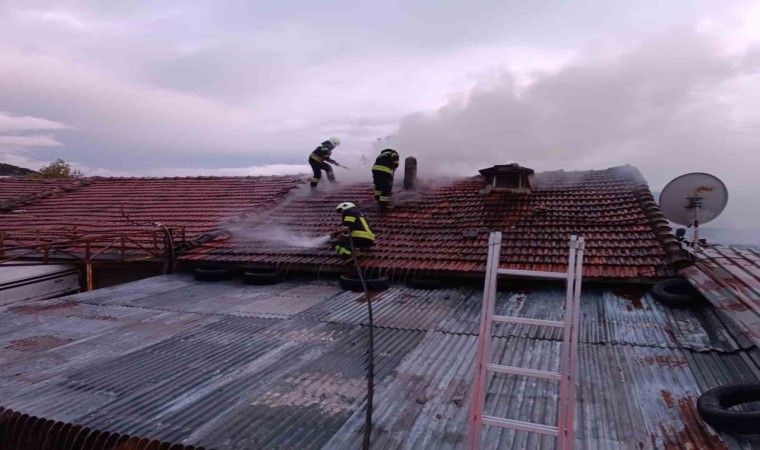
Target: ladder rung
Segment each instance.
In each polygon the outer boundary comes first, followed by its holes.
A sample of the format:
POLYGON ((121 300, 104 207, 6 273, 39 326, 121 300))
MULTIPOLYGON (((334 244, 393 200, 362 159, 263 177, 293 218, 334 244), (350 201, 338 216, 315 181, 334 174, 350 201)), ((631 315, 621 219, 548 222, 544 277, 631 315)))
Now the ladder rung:
POLYGON ((488 364, 487 367, 488 371, 508 374, 542 378, 553 380, 561 380, 562 375, 557 372, 539 370, 517 367, 493 364, 488 364))
POLYGON ((556 321, 537 319, 535 319, 516 317, 499 315, 495 315, 491 317, 494 322, 498 322, 520 324, 543 326, 561 328, 563 328, 565 324, 561 321, 556 321))
POLYGON ((483 424, 496 426, 521 431, 533 432, 553 436, 558 436, 558 427, 534 423, 501 418, 484 415, 482 419, 483 424))
POLYGON ((553 272, 531 271, 525 270, 503 269, 498 269, 497 271, 499 275, 504 275, 517 276, 527 278, 544 279, 565 280, 568 278, 568 274, 565 272, 553 272))

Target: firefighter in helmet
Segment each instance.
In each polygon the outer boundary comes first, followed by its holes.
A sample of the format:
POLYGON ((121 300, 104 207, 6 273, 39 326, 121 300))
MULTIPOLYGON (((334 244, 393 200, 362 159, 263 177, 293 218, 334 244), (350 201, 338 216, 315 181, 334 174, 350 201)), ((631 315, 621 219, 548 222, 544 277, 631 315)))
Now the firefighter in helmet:
POLYGON ((393 205, 390 198, 392 193, 394 174, 399 165, 399 153, 392 149, 388 148, 381 152, 372 168, 373 177, 375 188, 375 197, 383 211, 393 209, 393 205))
POLYGON ((351 240, 353 240, 353 249, 365 249, 375 246, 375 236, 361 211, 357 208, 355 204, 350 202, 343 202, 337 206, 336 211, 342 215, 342 224, 348 228, 348 233, 340 234, 335 233, 337 239, 335 247, 336 255, 344 257, 352 257, 352 250, 351 240))
POLYGON ((339 138, 333 137, 321 143, 311 154, 309 158, 309 163, 313 171, 313 177, 310 182, 311 188, 316 188, 321 178, 323 169, 326 173, 329 181, 334 182, 335 178, 333 170, 330 164, 337 165, 339 164, 331 158, 332 150, 339 146, 341 142, 339 138))

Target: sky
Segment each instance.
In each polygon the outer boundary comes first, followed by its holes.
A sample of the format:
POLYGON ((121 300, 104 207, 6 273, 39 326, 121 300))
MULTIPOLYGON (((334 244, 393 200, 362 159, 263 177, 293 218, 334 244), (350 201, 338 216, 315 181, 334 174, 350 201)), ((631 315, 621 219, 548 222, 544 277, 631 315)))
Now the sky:
POLYGON ((754 193, 760 158, 760 6, 759 2, 696 0, 565 0, 369 1, 343 0, 268 2, 247 0, 185 1, 0 0, 0 161, 35 168, 61 157, 88 175, 261 175, 305 172, 308 153, 321 141, 336 135, 344 141, 334 157, 358 170, 359 156, 373 157, 378 138, 390 137, 381 143, 418 158, 422 177, 470 175, 489 165, 514 162, 539 170, 586 170, 628 164, 638 167, 656 192, 671 179, 686 172, 705 171, 721 177, 732 191, 729 207, 715 225, 753 229, 760 221, 760 203, 754 193))

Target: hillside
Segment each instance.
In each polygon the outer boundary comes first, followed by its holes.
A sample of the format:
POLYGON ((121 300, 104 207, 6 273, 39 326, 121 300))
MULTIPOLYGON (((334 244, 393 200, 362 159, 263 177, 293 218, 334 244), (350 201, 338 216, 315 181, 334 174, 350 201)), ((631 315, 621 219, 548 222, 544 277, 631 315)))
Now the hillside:
POLYGON ((24 176, 31 173, 38 173, 32 170, 16 166, 10 164, 0 163, 0 176, 24 176))

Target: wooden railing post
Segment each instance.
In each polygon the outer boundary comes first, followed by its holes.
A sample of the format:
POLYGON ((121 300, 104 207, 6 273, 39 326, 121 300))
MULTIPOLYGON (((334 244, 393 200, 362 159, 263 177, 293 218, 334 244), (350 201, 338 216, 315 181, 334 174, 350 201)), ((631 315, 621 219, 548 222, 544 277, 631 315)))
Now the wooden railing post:
POLYGON ((93 274, 93 270, 92 263, 88 262, 86 264, 86 291, 89 292, 93 290, 94 290, 93 274))

